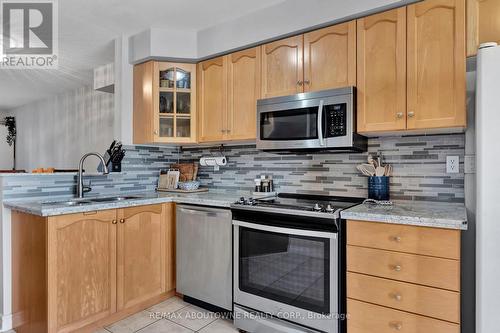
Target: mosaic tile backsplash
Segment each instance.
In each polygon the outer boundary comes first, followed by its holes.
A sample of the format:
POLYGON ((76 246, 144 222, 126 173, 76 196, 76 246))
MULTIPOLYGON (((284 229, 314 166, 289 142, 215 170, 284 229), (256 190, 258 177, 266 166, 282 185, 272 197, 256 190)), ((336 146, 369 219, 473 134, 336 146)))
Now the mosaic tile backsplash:
MULTIPOLYGON (((215 172, 212 167, 200 167, 199 178, 203 186, 208 186, 213 190, 236 191, 247 194, 253 190, 254 179, 262 174, 272 175, 277 191, 284 192, 367 197, 367 178, 359 174, 355 166, 366 161, 368 153, 383 155, 383 163, 390 163, 395 168, 391 180, 391 199, 429 201, 464 202, 464 179, 463 166, 465 138, 464 134, 446 134, 373 138, 369 139, 369 152, 362 154, 334 154, 326 152, 304 153, 280 153, 259 151, 253 146, 224 147, 224 153, 228 159, 228 165, 215 172), (459 156, 461 162, 459 174, 446 174, 446 157, 449 155, 459 156)), ((92 194, 108 194, 124 191, 154 190, 160 169, 168 168, 170 164, 179 161, 196 161, 202 156, 219 153, 208 149, 186 149, 179 153, 172 148, 128 146, 121 173, 92 177, 92 194)), ((3 177, 4 187, 3 194, 4 198, 39 197, 73 195, 77 177, 73 174, 69 175, 19 176, 3 177)))

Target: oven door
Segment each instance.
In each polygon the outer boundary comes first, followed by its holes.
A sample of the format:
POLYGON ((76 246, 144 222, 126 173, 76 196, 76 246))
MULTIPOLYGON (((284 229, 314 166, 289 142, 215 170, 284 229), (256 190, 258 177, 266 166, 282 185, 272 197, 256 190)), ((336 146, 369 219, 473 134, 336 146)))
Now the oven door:
POLYGON ((284 228, 233 220, 234 231, 234 303, 275 316, 279 318, 321 331, 338 333, 338 258, 338 244, 337 233, 284 228))
POLYGON ((257 118, 258 133, 256 143, 258 149, 281 150, 285 149, 336 148, 347 148, 353 146, 353 95, 339 95, 338 96, 317 98, 258 105, 257 118))

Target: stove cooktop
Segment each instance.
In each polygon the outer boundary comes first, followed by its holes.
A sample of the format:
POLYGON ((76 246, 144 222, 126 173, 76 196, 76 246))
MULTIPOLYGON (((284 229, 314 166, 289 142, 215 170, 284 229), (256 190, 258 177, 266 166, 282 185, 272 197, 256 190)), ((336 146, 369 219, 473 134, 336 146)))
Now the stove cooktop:
POLYGON ((248 209, 259 210, 276 210, 281 212, 286 211, 293 213, 293 211, 334 214, 342 210, 363 202, 364 198, 329 196, 324 196, 300 194, 280 193, 279 196, 259 199, 247 198, 243 197, 232 205, 233 208, 240 208, 244 207, 248 209))

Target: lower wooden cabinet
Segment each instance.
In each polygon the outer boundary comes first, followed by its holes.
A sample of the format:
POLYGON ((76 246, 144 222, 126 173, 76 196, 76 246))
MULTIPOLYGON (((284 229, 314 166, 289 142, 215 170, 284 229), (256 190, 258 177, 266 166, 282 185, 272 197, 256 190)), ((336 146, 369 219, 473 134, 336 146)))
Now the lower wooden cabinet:
POLYGON ((347 293, 348 333, 381 333, 398 331, 408 333, 460 333, 460 230, 453 230, 363 221, 347 221, 347 293))
POLYGON ((114 322, 132 311, 136 312, 157 302, 173 295, 175 287, 174 256, 174 231, 173 204, 159 204, 131 208, 65 215, 44 218, 17 212, 12 212, 13 272, 13 305, 14 327, 18 333, 71 332, 78 331, 97 323, 106 324, 110 317, 114 322))

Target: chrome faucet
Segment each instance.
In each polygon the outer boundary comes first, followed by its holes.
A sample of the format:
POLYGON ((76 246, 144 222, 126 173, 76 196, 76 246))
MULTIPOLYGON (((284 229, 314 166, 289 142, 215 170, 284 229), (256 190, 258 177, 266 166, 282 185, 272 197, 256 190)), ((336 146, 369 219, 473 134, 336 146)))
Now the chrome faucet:
POLYGON ((77 188, 77 192, 76 194, 78 198, 82 198, 84 197, 84 193, 90 192, 91 190, 90 183, 89 181, 89 186, 84 186, 83 183, 83 165, 86 158, 92 155, 98 157, 101 161, 103 165, 103 173, 104 175, 109 173, 106 163, 102 155, 98 153, 86 153, 81 159, 79 165, 78 175, 77 188))

